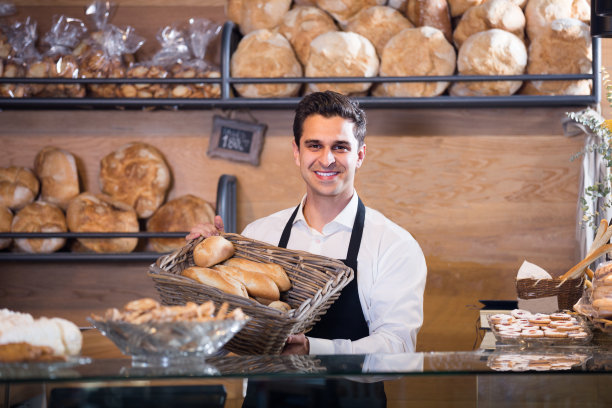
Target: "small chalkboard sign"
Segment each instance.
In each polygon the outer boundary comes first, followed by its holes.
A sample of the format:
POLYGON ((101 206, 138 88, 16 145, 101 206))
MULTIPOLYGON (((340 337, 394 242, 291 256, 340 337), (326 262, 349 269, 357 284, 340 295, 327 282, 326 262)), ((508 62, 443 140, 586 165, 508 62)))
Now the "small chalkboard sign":
POLYGON ((265 124, 253 123, 230 119, 215 115, 213 118, 213 127, 208 149, 207 153, 209 157, 218 157, 226 159, 250 163, 254 165, 259 165, 259 158, 263 144, 263 137, 267 127, 265 124))

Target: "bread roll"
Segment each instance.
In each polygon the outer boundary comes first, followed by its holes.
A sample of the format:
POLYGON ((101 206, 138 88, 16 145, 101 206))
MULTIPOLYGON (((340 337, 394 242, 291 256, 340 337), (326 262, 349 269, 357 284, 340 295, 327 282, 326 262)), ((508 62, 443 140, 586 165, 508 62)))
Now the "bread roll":
POLYGON ((289 290, 291 288, 292 284, 282 266, 272 263, 267 263, 257 262, 241 258, 232 257, 225 261, 223 265, 231 266, 250 271, 263 273, 272 278, 281 292, 289 290))
POLYGON ((34 164, 34 170, 40 181, 41 187, 41 200, 54 204, 65 210, 70 200, 79 194, 79 179, 76 161, 73 155, 68 151, 54 147, 48 146, 38 152, 34 164))
POLYGON ((228 0, 226 4, 226 16, 232 21, 238 25, 241 33, 245 35, 253 31, 261 29, 271 29, 279 25, 285 14, 289 9, 291 5, 291 0, 228 0))
POLYGON ((13 210, 17 210, 34 201, 38 194, 39 190, 39 181, 30 169, 24 167, 13 166, 0 169, 0 205, 3 205, 13 210))
MULTIPOLYGON (((305 69, 306 77, 329 77, 343 76, 372 77, 377 75, 379 67, 379 60, 375 48, 368 39, 356 33, 339 31, 321 34, 311 42, 310 56, 305 69)), ((312 92, 330 90, 348 95, 367 93, 372 83, 312 83, 308 84, 308 90, 312 92)))
MULTIPOLYGON (((7 207, 3 205, 0 205, 0 232, 11 232, 11 227, 13 218, 13 214, 11 210, 7 207)), ((0 249, 4 249, 10 246, 12 240, 9 238, 0 239, 0 249)))
POLYGON ((248 298, 248 294, 245 287, 241 282, 214 269, 193 266, 182 271, 181 274, 186 277, 194 280, 205 285, 214 287, 226 293, 242 297, 248 298))
MULTIPOLYGON (((250 33, 241 39, 235 52, 231 57, 231 75, 236 78, 245 77, 302 77, 302 68, 288 40, 279 33, 265 29, 261 29, 250 33)), ((236 84, 235 88, 241 96, 251 98, 289 97, 297 95, 301 87, 299 83, 289 84, 236 84)))
MULTIPOLYGON (((26 343, 33 346, 43 346, 50 347, 55 355, 60 356, 77 355, 80 353, 82 344, 82 334, 76 325, 70 321, 59 318, 43 318, 33 319, 30 314, 28 319, 8 326, 4 326, 0 333, 0 345, 16 343, 26 343)), ((0 317, 0 325, 2 322, 2 317, 0 317)))
POLYGON ((316 0, 317 6, 326 11, 342 26, 346 24, 350 18, 357 14, 360 11, 366 8, 377 5, 384 5, 387 0, 316 0))
POLYGON ((284 302, 280 301, 275 301, 270 303, 266 306, 282 311, 283 312, 287 312, 291 310, 291 306, 284 302))
POLYGON ((382 6, 374 6, 362 10, 350 19, 347 24, 345 30, 357 33, 368 39, 374 46, 379 56, 381 56, 384 48, 388 41, 396 34, 406 28, 412 28, 413 24, 398 11, 390 7, 382 6))
MULTIPOLYGON (((67 232, 66 221, 64 214, 60 208, 52 204, 41 201, 37 201, 27 205, 16 213, 13 219, 11 231, 16 233, 19 232, 42 232, 46 233, 63 232, 67 232)), ((65 243, 65 238, 45 238, 43 239, 21 238, 15 240, 15 245, 20 249, 29 253, 51 253, 60 249, 65 243)))
MULTIPOLYGON (((459 51, 457 63, 459 75, 518 75, 523 74, 527 63, 527 53, 524 43, 515 35, 499 29, 492 29, 471 35, 463 44, 459 51)), ((493 81, 481 82, 476 81, 472 82, 455 82, 450 89, 451 96, 474 96, 511 95, 519 89, 522 83, 521 81, 493 81)))
POLYGON ((193 251, 193 257, 195 265, 202 267, 210 267, 219 263, 220 263, 234 255, 235 249, 232 243, 224 237, 218 235, 205 238, 203 241, 196 245, 193 251))
POLYGON ((298 6, 286 13, 279 27, 279 31, 291 44, 300 62, 305 66, 307 62, 310 54, 310 42, 319 35, 331 31, 337 31, 337 27, 331 16, 321 9, 314 7, 310 7, 298 6))
POLYGON ((100 180, 101 190, 114 199, 129 205, 135 209, 139 218, 148 218, 160 207, 164 200, 170 184, 170 171, 163 156, 156 147, 143 143, 129 143, 104 157, 101 162, 100 169, 100 180))
POLYGON ((406 15, 416 27, 428 26, 436 28, 442 31, 446 39, 450 42, 452 41, 452 31, 449 7, 446 0, 408 0, 406 3, 406 15))
POLYGON ((612 299, 598 299, 593 301, 593 307, 597 313, 597 317, 602 318, 607 318, 612 317, 612 299))
MULTIPOLYGON (((66 214, 68 229, 73 232, 139 232, 139 225, 135 210, 130 206, 114 199, 108 195, 102 194, 95 195, 86 192, 81 194, 70 201, 66 214)), ((89 250, 101 253, 114 252, 124 253, 133 251, 137 244, 138 238, 79 238, 78 241, 89 250)))
MULTIPOLYGON (((147 221, 146 227, 149 232, 172 232, 189 231, 191 227, 199 222, 210 223, 214 223, 215 212, 211 205, 206 201, 191 194, 187 194, 167 202, 160 207, 147 221)), ((154 250, 158 252, 168 252, 181 247, 185 244, 185 238, 150 238, 149 242, 154 250)))
POLYGON ((589 0, 529 0, 525 8, 526 26, 527 35, 532 41, 538 38, 550 25, 555 20, 563 18, 574 18, 586 23, 590 22, 591 9, 589 0))
POLYGON ((524 40, 525 17, 522 10, 514 3, 510 0, 489 0, 482 4, 471 8, 466 11, 461 18, 453 34, 454 43, 460 48, 464 41, 470 36, 475 33, 491 29, 496 28, 510 32, 522 40, 524 40))
POLYGON ((278 300, 280 297, 279 289, 275 282, 267 275, 260 272, 256 272, 225 265, 216 265, 212 268, 221 272, 227 276, 229 276, 243 283, 249 295, 255 297, 262 297, 267 299, 278 300))
MULTIPOLYGON (((529 49, 529 59, 527 69, 527 74, 592 74, 592 51, 590 31, 587 25, 575 19, 560 19, 552 22, 549 27, 531 42, 529 49)), ((591 94, 592 80, 577 80, 575 81, 529 81, 521 92, 526 94, 549 95, 587 95, 591 94)))
MULTIPOLYGON (((380 76, 428 76, 451 75, 455 72, 456 56, 454 48, 446 39, 441 31, 433 27, 425 26, 423 27, 406 29, 392 38, 387 44, 383 52, 380 70, 380 76)), ((377 85, 372 93, 376 96, 409 97, 430 97, 442 94, 448 86, 449 82, 429 82, 399 83, 388 82, 377 85)))
POLYGON ((466 12, 470 8, 481 4, 486 0, 447 0, 450 8, 450 12, 452 17, 456 17, 460 16, 466 12))

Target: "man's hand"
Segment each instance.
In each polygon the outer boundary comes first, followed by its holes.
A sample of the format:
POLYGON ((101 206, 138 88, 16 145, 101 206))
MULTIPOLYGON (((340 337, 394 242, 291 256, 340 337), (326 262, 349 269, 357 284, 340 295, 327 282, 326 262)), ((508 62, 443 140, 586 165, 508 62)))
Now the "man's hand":
POLYGON ((286 355, 292 354, 305 355, 309 354, 309 342, 307 337, 302 333, 300 334, 290 335, 287 340, 284 348, 281 354, 286 355))
POLYGON ((201 236, 205 237, 209 237, 214 235, 218 235, 224 232, 224 225, 221 216, 216 215, 214 219, 214 225, 209 223, 200 223, 191 228, 190 233, 186 236, 186 240, 192 240, 197 238, 201 236))

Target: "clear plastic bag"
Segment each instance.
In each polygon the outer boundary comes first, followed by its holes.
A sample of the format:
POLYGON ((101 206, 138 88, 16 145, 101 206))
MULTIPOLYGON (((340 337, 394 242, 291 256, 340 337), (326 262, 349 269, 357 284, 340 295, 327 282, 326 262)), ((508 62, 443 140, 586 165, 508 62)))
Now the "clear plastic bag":
MULTIPOLYGON (((11 49, 10 55, 4 60, 0 71, 3 77, 7 78, 24 77, 29 77, 36 78, 43 74, 37 69, 30 73, 26 70, 28 62, 40 60, 41 56, 35 46, 37 38, 37 23, 28 17, 23 22, 17 21, 7 29, 6 39, 11 49)), ((4 97, 17 98, 27 97, 37 92, 43 85, 38 84, 10 83, 5 83, 0 85, 0 96, 4 97)))

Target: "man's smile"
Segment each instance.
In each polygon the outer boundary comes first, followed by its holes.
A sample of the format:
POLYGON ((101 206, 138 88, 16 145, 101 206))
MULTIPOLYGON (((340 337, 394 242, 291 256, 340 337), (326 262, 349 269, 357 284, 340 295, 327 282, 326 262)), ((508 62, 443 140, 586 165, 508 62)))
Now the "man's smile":
POLYGON ((337 171, 314 171, 316 175, 320 177, 321 178, 330 178, 335 176, 340 173, 337 171))

